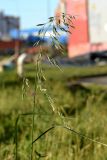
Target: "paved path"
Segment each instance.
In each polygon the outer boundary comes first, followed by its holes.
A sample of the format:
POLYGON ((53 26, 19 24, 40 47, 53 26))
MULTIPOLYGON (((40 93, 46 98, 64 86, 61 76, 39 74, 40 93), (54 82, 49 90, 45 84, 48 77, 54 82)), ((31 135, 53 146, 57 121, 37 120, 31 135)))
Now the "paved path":
POLYGON ((82 78, 77 81, 80 83, 90 83, 103 85, 107 85, 107 76, 99 76, 97 77, 90 77, 82 78))

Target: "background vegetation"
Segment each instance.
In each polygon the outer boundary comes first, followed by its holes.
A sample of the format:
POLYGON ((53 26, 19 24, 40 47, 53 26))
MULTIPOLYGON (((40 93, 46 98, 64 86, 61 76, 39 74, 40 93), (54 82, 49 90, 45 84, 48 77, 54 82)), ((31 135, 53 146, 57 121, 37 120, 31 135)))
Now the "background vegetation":
MULTIPOLYGON (((35 118, 34 135, 35 139, 42 133, 53 125, 57 124, 60 125, 65 123, 75 130, 91 138, 102 142, 107 144, 107 126, 106 128, 107 120, 106 116, 107 114, 107 87, 103 86, 91 85, 81 85, 76 83, 76 80, 82 76, 86 76, 106 73, 107 67, 96 67, 78 68, 68 67, 62 68, 62 72, 55 68, 47 66, 42 66, 47 80, 46 87, 50 96, 53 98, 56 109, 61 111, 62 117, 53 114, 52 110, 48 101, 41 93, 38 93, 37 98, 38 102, 36 108, 35 118)), ((1 74, 0 79, 0 159, 9 160, 14 160, 15 146, 14 140, 15 128, 15 123, 16 119, 19 114, 28 113, 32 111, 33 100, 34 72, 31 65, 26 65, 26 76, 30 82, 24 86, 23 85, 23 81, 17 78, 15 71, 11 72, 7 71, 6 73, 1 74), (23 100, 22 96, 24 91, 25 95, 23 100), (22 92, 22 85, 24 90, 22 92)), ((52 130, 36 142, 34 146, 34 150, 33 159, 58 160, 62 159, 67 160, 71 159, 76 160, 103 160, 107 159, 107 147, 105 147, 100 144, 95 143, 59 127, 52 130), (44 157, 39 157, 39 153, 44 157)), ((22 115, 19 120, 18 127, 18 159, 27 160, 30 156, 31 130, 31 126, 32 116, 24 116, 22 115)))

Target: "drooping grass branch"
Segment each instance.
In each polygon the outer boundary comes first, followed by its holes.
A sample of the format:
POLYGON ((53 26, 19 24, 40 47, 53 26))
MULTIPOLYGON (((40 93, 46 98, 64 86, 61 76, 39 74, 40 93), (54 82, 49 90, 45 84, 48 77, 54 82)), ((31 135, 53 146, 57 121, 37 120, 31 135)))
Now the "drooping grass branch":
MULTIPOLYGON (((80 137, 84 138, 92 142, 102 145, 102 146, 107 147, 107 144, 101 142, 93 139, 81 133, 76 131, 76 130, 73 129, 68 126, 58 125, 53 125, 53 126, 49 128, 36 138, 33 142, 33 144, 37 142, 40 138, 52 130, 57 128, 61 128, 71 132, 71 133, 75 133, 74 134, 79 136, 80 137)), ((37 153, 39 154, 36 154, 40 157, 44 156, 40 153, 38 151, 37 153)), ((45 154, 44 154, 45 157, 49 155, 45 154)))
POLYGON ((40 135, 39 134, 39 138, 38 136, 33 142, 33 144, 37 141, 43 136, 50 131, 59 127, 67 130, 73 133, 74 133, 74 134, 86 139, 91 140, 89 141, 94 142, 106 147, 107 147, 107 144, 100 142, 89 137, 85 135, 80 133, 81 132, 78 132, 74 129, 71 128, 67 126, 57 125, 55 125, 51 127, 45 131, 40 135))

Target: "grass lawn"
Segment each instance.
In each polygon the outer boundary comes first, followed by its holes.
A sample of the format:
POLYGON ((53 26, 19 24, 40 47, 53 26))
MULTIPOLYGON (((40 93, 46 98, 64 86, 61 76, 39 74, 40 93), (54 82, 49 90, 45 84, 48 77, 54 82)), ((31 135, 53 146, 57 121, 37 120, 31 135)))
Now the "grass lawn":
MULTIPOLYGON (((74 83, 74 85, 66 85, 70 82, 75 82, 77 78, 85 76, 95 75, 100 74, 106 74, 107 70, 107 67, 92 67, 80 68, 70 67, 62 68, 62 72, 54 67, 43 66, 44 73, 46 77, 46 84, 43 80, 44 85, 47 90, 48 94, 52 99, 52 101, 48 101, 49 99, 45 96, 38 90, 38 94, 36 96, 35 119, 34 130, 34 137, 35 139, 42 133, 52 126, 55 125, 66 125, 70 127, 76 131, 91 138, 102 142, 107 144, 107 126, 106 128, 107 120, 107 87, 94 85, 86 86, 79 85, 74 83), (54 105, 56 111, 60 111, 62 116, 57 116, 59 115, 53 113, 51 105, 54 105)), ((15 145, 14 141, 15 129, 15 122, 18 115, 20 114, 32 112, 33 105, 34 85, 34 77, 35 71, 34 66, 30 65, 25 66, 26 71, 25 74, 29 81, 29 85, 24 85, 22 80, 18 79, 15 70, 11 71, 7 71, 1 74, 0 75, 0 159, 7 160, 11 160, 15 159, 15 145), (22 98, 23 96, 24 93, 24 98, 22 98)), ((34 148, 33 159, 35 160, 39 159, 52 160, 68 160, 72 159, 77 160, 103 160, 107 159, 107 148, 100 144, 91 141, 75 134, 61 127, 57 127, 46 134, 34 144, 34 148), (44 156, 42 158, 38 157, 37 152, 44 156)), ((25 160, 30 159, 31 145, 31 133, 32 115, 27 115, 25 116, 20 116, 18 123, 18 137, 17 141, 18 145, 18 160, 25 160)))

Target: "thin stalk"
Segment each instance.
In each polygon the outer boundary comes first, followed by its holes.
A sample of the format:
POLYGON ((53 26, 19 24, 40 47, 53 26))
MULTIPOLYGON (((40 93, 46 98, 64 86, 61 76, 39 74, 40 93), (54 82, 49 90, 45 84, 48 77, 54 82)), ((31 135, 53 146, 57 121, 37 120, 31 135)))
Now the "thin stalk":
POLYGON ((18 160, 18 139, 17 141, 18 133, 18 123, 20 115, 19 115, 16 120, 15 125, 15 160, 18 160))
POLYGON ((31 155, 30 160, 33 160, 33 142, 32 144, 34 137, 34 133, 33 135, 34 127, 34 121, 35 113, 36 101, 36 97, 35 97, 37 89, 38 83, 38 60, 37 58, 36 67, 36 72, 34 86, 34 90, 33 103, 32 117, 32 123, 31 136, 31 155))

